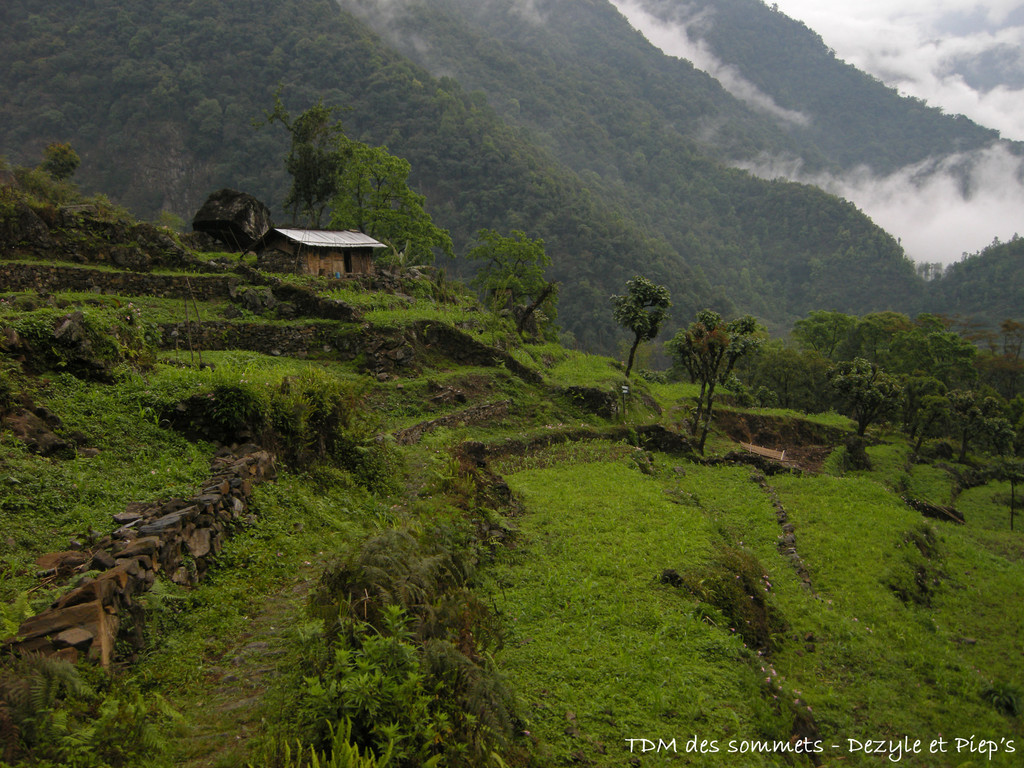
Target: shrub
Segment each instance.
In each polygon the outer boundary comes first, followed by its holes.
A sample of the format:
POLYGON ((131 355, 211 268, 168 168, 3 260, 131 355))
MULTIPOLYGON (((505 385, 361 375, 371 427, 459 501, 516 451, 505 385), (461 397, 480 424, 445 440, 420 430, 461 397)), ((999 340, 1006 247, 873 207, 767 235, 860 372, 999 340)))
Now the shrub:
MULTIPOLYGON (((38 764, 57 764, 76 768, 133 766, 158 762, 165 745, 158 722, 179 718, 161 698, 147 699, 137 692, 126 690, 98 690, 86 682, 74 666, 60 659, 29 655, 11 662, 0 670, 0 757, 5 762, 27 758, 38 764)), ((112 686, 110 680, 102 680, 102 686, 112 686)))
MULTIPOLYGON (((770 651, 775 636, 787 630, 787 623, 782 615, 769 600, 771 587, 766 571, 754 554, 746 550, 726 545, 720 548, 711 564, 699 574, 680 575, 673 571, 674 577, 662 576, 663 582, 673 586, 684 586, 698 599, 718 610, 728 623, 727 629, 735 631, 751 647, 765 651, 770 651)), ((714 616, 705 610, 702 615, 714 616)))
MULTIPOLYGON (((446 766, 481 766, 491 764, 496 749, 506 746, 514 731, 515 711, 514 698, 496 669, 488 650, 499 642, 498 624, 485 604, 468 588, 476 561, 476 543, 466 529, 440 525, 418 537, 407 531, 390 530, 371 538, 324 574, 313 605, 325 622, 330 661, 304 689, 305 719, 351 717, 355 742, 379 752, 392 742, 399 765, 419 765, 430 756, 443 755, 446 766), (387 731, 381 723, 393 723, 393 730, 387 731)), ((318 740, 327 738, 323 728, 318 726, 318 740)))
POLYGON ((997 682, 985 688, 981 694, 983 699, 994 707, 999 712, 1010 717, 1019 717, 1024 710, 1024 694, 1018 686, 1004 682, 997 682))

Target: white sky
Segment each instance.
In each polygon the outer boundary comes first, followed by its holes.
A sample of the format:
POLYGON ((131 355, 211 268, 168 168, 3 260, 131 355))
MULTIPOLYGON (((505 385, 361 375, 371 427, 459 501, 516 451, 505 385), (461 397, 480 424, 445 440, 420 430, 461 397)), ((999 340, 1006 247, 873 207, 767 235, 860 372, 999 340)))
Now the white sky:
MULTIPOLYGON (((1024 0, 856 0, 772 0, 784 14, 801 21, 820 35, 839 57, 909 95, 921 98, 951 114, 964 114, 980 124, 999 130, 1006 139, 1024 139, 1024 0), (958 72, 985 55, 1001 63, 997 70, 1009 85, 973 89, 958 72)), ((996 238, 1006 241, 1016 234, 1024 235, 1024 162, 997 146, 965 156, 933 159, 882 178, 858 170, 842 176, 809 176, 791 159, 766 157, 743 167, 766 178, 781 177, 817 185, 851 201, 902 242, 905 251, 916 261, 951 263, 990 244, 996 238), (967 191, 955 171, 970 167, 967 191)), ((666 54, 687 59, 720 81, 725 88, 750 106, 785 121, 802 122, 807 117, 781 108, 732 67, 718 60, 699 38, 700 27, 714 18, 692 17, 684 24, 666 24, 644 11, 643 0, 611 0, 633 25, 666 54)))

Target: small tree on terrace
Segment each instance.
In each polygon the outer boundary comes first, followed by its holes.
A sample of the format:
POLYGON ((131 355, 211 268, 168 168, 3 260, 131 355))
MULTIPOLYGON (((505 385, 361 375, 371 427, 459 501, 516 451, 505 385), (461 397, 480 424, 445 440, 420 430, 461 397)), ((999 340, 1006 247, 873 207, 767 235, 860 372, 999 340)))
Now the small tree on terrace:
POLYGON ((868 426, 892 412, 899 405, 902 389, 896 379, 883 371, 878 365, 861 358, 857 358, 851 361, 843 361, 831 368, 828 374, 831 386, 843 401, 845 412, 857 422, 857 435, 863 437, 868 426))
POLYGON ((44 160, 40 167, 52 177, 58 181, 70 178, 80 165, 80 157, 70 144, 59 142, 52 142, 44 148, 44 160))
POLYGON ((993 467, 993 474, 996 478, 1009 482, 1010 486, 1010 508, 1009 527, 1012 532, 1015 527, 1015 518, 1017 507, 1016 489, 1018 485, 1024 484, 1024 461, 1004 457, 993 467))
POLYGON ((558 289, 558 284, 545 279, 544 272, 550 261, 544 250, 543 239, 529 239, 522 231, 513 231, 507 238, 494 230, 482 229, 477 234, 478 244, 468 252, 467 259, 484 262, 473 283, 481 289, 495 312, 508 307, 515 314, 517 331, 522 336, 531 318, 542 308, 548 325, 554 321, 558 289))
POLYGON ((960 450, 957 462, 965 463, 970 443, 980 443, 994 451, 1001 453, 1013 445, 1014 433, 1011 424, 1004 414, 1002 406, 995 397, 983 395, 975 390, 955 390, 948 395, 953 429, 960 441, 960 450))
POLYGON ((330 226, 335 229, 356 229, 389 245, 402 252, 407 263, 417 265, 433 263, 436 250, 449 257, 454 256, 452 241, 449 232, 436 226, 425 209, 426 198, 412 190, 407 183, 412 168, 407 160, 390 154, 386 147, 374 147, 358 142, 350 142, 349 156, 337 179, 337 193, 331 203, 330 226))
POLYGON ((625 373, 626 378, 629 378, 637 348, 642 341, 653 340, 658 334, 671 303, 669 291, 666 287, 655 284, 645 277, 639 275, 627 281, 627 293, 620 296, 616 295, 611 297, 613 308, 613 317, 616 323, 635 334, 629 353, 625 373))
POLYGON ((700 391, 696 399, 697 405, 691 425, 691 433, 696 437, 700 429, 698 450, 703 453, 711 422, 716 385, 725 382, 730 375, 737 360, 758 348, 764 341, 759 335, 756 319, 748 315, 726 323, 718 313, 706 308, 697 314, 695 321, 687 329, 678 331, 666 345, 676 363, 687 371, 692 382, 700 384, 700 391))

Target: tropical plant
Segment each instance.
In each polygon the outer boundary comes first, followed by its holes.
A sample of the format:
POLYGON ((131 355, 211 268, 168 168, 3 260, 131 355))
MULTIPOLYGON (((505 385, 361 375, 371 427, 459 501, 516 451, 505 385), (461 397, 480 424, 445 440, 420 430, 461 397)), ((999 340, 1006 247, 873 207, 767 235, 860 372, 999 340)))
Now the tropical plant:
POLYGON ((700 389, 696 399, 696 407, 691 424, 691 433, 696 436, 699 428, 699 450, 703 453, 711 422, 716 386, 729 378, 737 361, 742 357, 757 349, 764 340, 758 336, 758 327, 755 319, 748 315, 727 323, 716 313, 710 310, 702 310, 687 329, 678 331, 666 345, 676 365, 688 373, 692 382, 699 383, 700 389))
POLYGON ((257 123, 257 126, 278 122, 288 131, 291 143, 285 166, 293 181, 284 202, 284 209, 291 212, 293 225, 301 214, 312 227, 318 227, 329 203, 337 193, 340 175, 352 153, 352 148, 343 131, 341 124, 332 119, 337 108, 325 106, 322 99, 293 119, 282 103, 281 97, 282 87, 275 93, 273 109, 266 112, 264 121, 257 123))
POLYGON ((528 238, 522 231, 516 230, 504 237, 495 230, 483 229, 477 233, 478 244, 467 253, 466 258, 471 261, 479 261, 483 263, 473 282, 485 294, 494 310, 511 309, 516 316, 516 328, 519 335, 542 306, 546 324, 550 325, 555 318, 558 284, 545 279, 544 272, 551 261, 545 252, 543 240, 528 238))
POLYGON ((657 285, 645 277, 638 275, 626 282, 627 291, 624 295, 612 295, 613 317, 616 323, 634 334, 634 338, 628 354, 625 375, 628 379, 631 372, 636 351, 641 342, 653 340, 658 334, 671 304, 669 292, 665 286, 657 285))

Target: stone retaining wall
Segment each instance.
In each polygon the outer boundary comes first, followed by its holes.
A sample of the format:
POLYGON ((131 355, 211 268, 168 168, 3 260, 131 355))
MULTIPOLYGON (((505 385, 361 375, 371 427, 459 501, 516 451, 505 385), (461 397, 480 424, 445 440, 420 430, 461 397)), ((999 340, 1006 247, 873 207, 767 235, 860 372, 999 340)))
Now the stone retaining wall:
POLYGON ((243 350, 278 356, 305 358, 312 352, 332 353, 344 360, 352 359, 357 353, 358 344, 354 342, 338 344, 344 337, 339 336, 335 325, 327 323, 300 325, 275 325, 251 322, 205 321, 201 323, 172 323, 159 325, 161 336, 160 345, 165 349, 188 351, 190 344, 196 350, 243 350))
POLYGON ((412 372, 432 354, 439 355, 462 365, 501 366, 525 381, 536 384, 544 382, 540 374, 524 365, 504 351, 488 346, 459 330, 438 322, 424 321, 400 328, 387 329, 322 322, 305 325, 283 325, 211 321, 200 323, 175 323, 160 325, 162 348, 188 351, 190 342, 193 349, 210 350, 239 349, 267 354, 304 358, 311 354, 324 354, 347 362, 363 354, 367 371, 383 380, 407 370, 412 372))
POLYGON ((190 275, 161 275, 143 272, 107 271, 67 265, 44 265, 15 262, 0 262, 0 284, 7 290, 18 291, 35 290, 46 294, 63 291, 104 293, 130 296, 134 295, 173 298, 195 297, 197 301, 228 298, 241 281, 237 276, 200 274, 190 275))
POLYGON ((495 421, 507 415, 512 404, 512 400, 481 404, 414 425, 408 428, 400 430, 393 434, 398 445, 410 445, 419 441, 423 435, 440 427, 451 427, 490 422, 495 421))
POLYGON ((150 589, 158 574, 177 584, 194 585, 202 579, 230 532, 246 516, 253 485, 275 478, 274 456, 252 444, 231 451, 224 448, 211 462, 213 473, 196 496, 162 502, 128 504, 126 511, 113 516, 119 527, 112 534, 97 542, 91 553, 75 551, 46 554, 38 562, 56 575, 66 577, 87 571, 102 571, 94 578, 84 578, 78 586, 54 602, 50 608, 20 624, 16 640, 5 641, 5 650, 58 655, 75 661, 82 655, 105 666, 110 663, 116 638, 126 616, 137 611, 134 597, 150 589))

